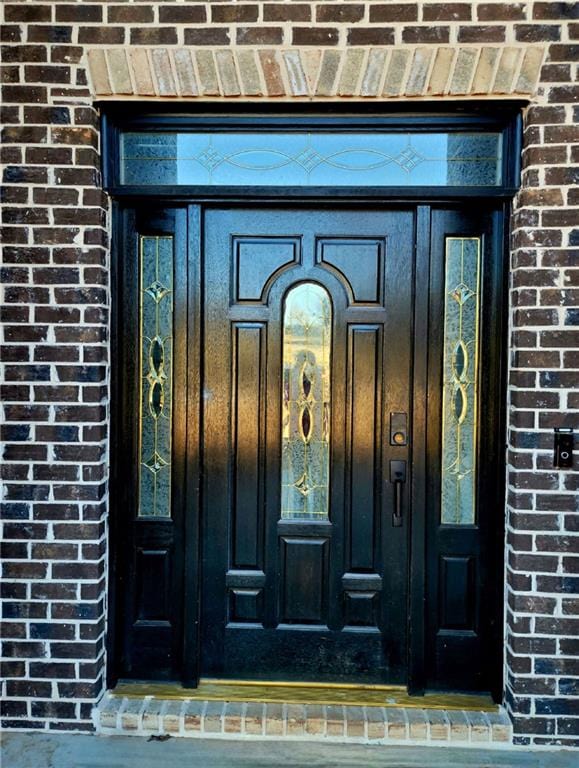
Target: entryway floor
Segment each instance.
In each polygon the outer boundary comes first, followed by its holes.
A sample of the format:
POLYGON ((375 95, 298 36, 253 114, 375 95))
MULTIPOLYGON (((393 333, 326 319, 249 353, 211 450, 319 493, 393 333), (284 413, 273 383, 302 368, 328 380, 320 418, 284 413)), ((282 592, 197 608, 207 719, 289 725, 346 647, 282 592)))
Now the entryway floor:
POLYGON ((378 746, 285 742, 227 741, 170 739, 161 742, 127 737, 106 738, 90 735, 36 733, 8 733, 3 736, 2 763, 8 768, 134 768, 182 768, 188 765, 202 768, 335 768, 571 768, 576 765, 576 755, 568 751, 548 751, 534 752, 524 749, 496 750, 406 746, 378 746))

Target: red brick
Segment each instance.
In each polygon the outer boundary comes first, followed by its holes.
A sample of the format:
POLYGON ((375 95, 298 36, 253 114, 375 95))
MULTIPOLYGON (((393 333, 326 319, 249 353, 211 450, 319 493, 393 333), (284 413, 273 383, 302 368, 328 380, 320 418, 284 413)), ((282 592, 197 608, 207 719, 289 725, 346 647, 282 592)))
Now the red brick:
POLYGON ((311 20, 312 16, 312 6, 308 4, 293 3, 289 4, 270 4, 266 3, 263 7, 263 18, 265 22, 273 22, 296 21, 302 22, 311 20))
POLYGON ((239 45, 279 45, 283 40, 283 32, 282 28, 276 27, 257 26, 255 27, 238 27, 236 40, 239 45))
POLYGON ((103 15, 103 6, 100 4, 64 4, 56 6, 55 20, 58 22, 74 22, 78 23, 101 22, 103 15))
POLYGON ((466 43, 481 42, 505 42, 506 30, 504 26, 496 25, 487 25, 485 26, 460 26, 458 34, 458 41, 466 43))
POLYGON ((187 29, 184 31, 185 45, 194 46, 204 46, 217 45, 215 46, 228 45, 230 42, 230 33, 227 27, 213 27, 209 28, 187 29))
POLYGON ((292 45, 298 45, 331 46, 336 45, 339 41, 339 34, 338 30, 334 28, 306 27, 295 27, 293 30, 292 45))
POLYGON ((390 27, 384 28, 380 27, 374 28, 365 28, 358 27, 348 30, 348 44, 353 46, 380 45, 393 45, 395 41, 394 33, 394 29, 390 27))
POLYGON ((496 3, 480 3, 476 6, 477 18, 482 21, 493 21, 526 20, 526 11, 529 6, 525 3, 496 3))
POLYGON ((257 21, 259 9, 257 4, 253 5, 243 4, 237 5, 221 4, 219 5, 211 5, 211 20, 215 23, 244 23, 257 21))
MULTIPOLYGON (((153 6, 135 5, 115 5, 113 6, 107 6, 107 23, 118 24, 152 23, 154 19, 153 6)), ((176 19, 166 19, 160 14, 160 19, 161 23, 168 21, 176 21, 176 19)), ((205 21, 204 15, 199 21, 205 21)), ((195 7, 191 8, 194 12, 195 7)))
POLYGON ((416 21, 418 17, 418 7, 417 3, 390 3, 386 4, 370 4, 370 22, 391 22, 416 21))
POLYGON ((178 43, 177 33, 174 27, 160 27, 148 28, 145 27, 141 28, 132 28, 130 31, 130 45, 172 45, 178 43))
POLYGON ((342 23, 347 22, 358 22, 363 18, 365 6, 361 4, 340 3, 340 4, 329 3, 317 5, 316 16, 316 21, 325 23, 328 22, 342 23))
POLYGON ((472 3, 459 3, 453 2, 451 3, 423 3, 423 21, 470 21, 472 12, 472 3))
POLYGON ((560 26, 554 25, 516 24, 515 27, 515 37, 518 42, 526 42, 530 43, 554 41, 560 40, 561 36, 561 30, 560 26))
POLYGON ((449 42, 449 27, 443 26, 405 26, 402 32, 402 39, 404 43, 439 43, 443 44, 449 42))
POLYGON ((122 45, 125 41, 125 28, 117 26, 105 26, 101 27, 80 27, 78 34, 78 42, 81 44, 95 44, 122 45))
POLYGON ((533 18, 538 20, 549 19, 557 20, 558 19, 572 19, 577 18, 577 5, 573 2, 533 2, 533 18))
POLYGON ((48 54, 46 46, 32 45, 11 45, 2 47, 2 60, 5 65, 11 62, 23 63, 21 62, 42 62, 47 61, 48 54))

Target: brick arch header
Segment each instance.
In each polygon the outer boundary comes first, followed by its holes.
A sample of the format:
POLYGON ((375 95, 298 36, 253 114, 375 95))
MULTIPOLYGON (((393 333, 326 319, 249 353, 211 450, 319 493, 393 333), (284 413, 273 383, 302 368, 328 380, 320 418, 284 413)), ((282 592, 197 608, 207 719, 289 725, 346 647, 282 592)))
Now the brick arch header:
POLYGON ((413 98, 529 98, 535 96, 546 46, 481 46, 417 46, 331 49, 322 51, 309 49, 163 48, 95 48, 87 52, 91 91, 97 100, 125 98, 209 100, 273 98, 284 101, 305 101, 353 97, 366 100, 383 101, 413 98))

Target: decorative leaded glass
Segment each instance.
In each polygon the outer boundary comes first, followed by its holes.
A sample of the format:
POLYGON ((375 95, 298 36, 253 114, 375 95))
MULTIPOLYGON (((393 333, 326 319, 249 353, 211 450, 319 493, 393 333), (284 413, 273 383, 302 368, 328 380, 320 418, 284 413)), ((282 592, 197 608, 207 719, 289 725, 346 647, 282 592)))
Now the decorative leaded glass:
POLYGON ((302 283, 290 290, 285 300, 283 322, 283 382, 282 405, 282 469, 281 517, 285 519, 328 519, 329 475, 330 402, 330 359, 332 324, 332 313, 329 295, 322 286, 312 283, 302 283))
POLYGON ((345 133, 264 132, 196 133, 127 133, 121 138, 121 183, 126 185, 327 186, 363 187, 372 186, 496 186, 502 184, 502 138, 500 133, 345 133))
POLYGON ((446 239, 446 262, 443 375, 442 440, 441 515, 441 522, 447 524, 474 524, 476 499, 476 451, 477 445, 476 424, 477 418, 480 279, 480 238, 450 238, 446 239))
POLYGON ((141 236, 140 241, 140 336, 141 352, 140 373, 141 379, 139 497, 138 516, 171 517, 171 488, 172 368, 173 302, 173 237, 141 236))

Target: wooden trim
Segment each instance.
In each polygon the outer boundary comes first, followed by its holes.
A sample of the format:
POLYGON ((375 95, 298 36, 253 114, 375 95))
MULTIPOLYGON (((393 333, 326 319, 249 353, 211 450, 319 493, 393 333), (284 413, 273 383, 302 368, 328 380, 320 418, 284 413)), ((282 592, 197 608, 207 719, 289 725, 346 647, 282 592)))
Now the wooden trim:
POLYGON ((428 344, 416 344, 417 338, 428 339, 429 295, 427 290, 416 291, 417 285, 428 286, 430 278, 430 206, 418 206, 416 217, 416 247, 414 293, 414 344, 412 413, 411 430, 412 460, 411 542, 410 546, 408 683, 409 691, 414 694, 423 694, 425 685, 425 663, 424 652, 425 630, 425 610, 426 538, 425 534, 426 518, 426 442, 427 402, 425 397, 418 394, 427 392, 428 356, 428 344))
POLYGON ((202 214, 200 205, 190 205, 188 209, 188 257, 187 280, 188 303, 187 348, 187 367, 189 383, 186 411, 187 415, 186 478, 186 497, 184 535, 189 547, 184 565, 184 630, 183 653, 183 685, 195 688, 199 678, 200 651, 199 647, 201 562, 200 557, 201 489, 201 436, 202 432, 201 417, 201 392, 202 372, 200 368, 201 354, 202 313, 201 300, 201 254, 202 214))

